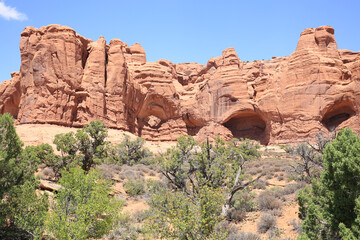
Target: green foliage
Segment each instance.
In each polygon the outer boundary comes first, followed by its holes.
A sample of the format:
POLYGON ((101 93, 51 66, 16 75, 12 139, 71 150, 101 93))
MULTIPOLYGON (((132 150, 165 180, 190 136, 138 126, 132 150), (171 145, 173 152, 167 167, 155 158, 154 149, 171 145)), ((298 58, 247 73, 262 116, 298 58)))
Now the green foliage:
POLYGON ((68 172, 63 172, 59 183, 62 187, 56 195, 54 201, 50 215, 47 223, 49 232, 58 239, 85 239, 91 237, 95 238, 100 237, 109 231, 120 207, 120 202, 116 202, 113 198, 109 196, 110 185, 100 177, 100 174, 94 170, 90 170, 87 174, 82 170, 78 168, 73 168, 68 172))
POLYGON ((54 171, 58 173, 62 170, 68 170, 73 167, 75 167, 78 163, 78 159, 76 156, 78 149, 77 138, 76 140, 75 136, 74 132, 64 133, 55 135, 55 137, 53 142, 56 146, 57 150, 60 151, 61 155, 60 159, 57 159, 57 161, 53 161, 47 162, 47 166, 53 167, 54 171))
POLYGON ((18 228, 23 230, 30 234, 33 238, 37 239, 41 239, 42 236, 45 229, 45 221, 48 209, 48 198, 46 194, 42 194, 38 195, 36 192, 36 187, 39 183, 34 179, 26 181, 22 186, 15 186, 7 196, 7 200, 2 206, 2 210, 7 213, 7 218, 12 224, 18 228))
POLYGON ((18 229, 26 232, 30 235, 36 238, 41 237, 44 227, 44 220, 48 205, 46 196, 38 196, 35 191, 38 184, 34 177, 34 173, 44 155, 38 153, 38 147, 30 147, 22 148, 23 144, 20 140, 15 130, 12 117, 8 114, 0 115, 0 205, 0 225, 10 228, 14 227, 18 229))
POLYGON ((26 163, 23 158, 19 158, 22 152, 22 148, 23 144, 16 133, 15 128, 13 124, 13 117, 9 114, 0 115, 0 199, 3 199, 5 193, 11 189, 15 185, 21 184, 25 181, 29 174, 26 168, 26 163))
POLYGON ((226 142, 218 138, 212 143, 206 142, 200 145, 190 136, 179 137, 176 147, 168 150, 166 154, 157 159, 161 171, 169 183, 170 189, 165 186, 154 185, 150 186, 150 198, 149 202, 153 216, 151 223, 154 227, 153 230, 159 234, 161 238, 170 239, 222 239, 226 238, 227 233, 215 230, 223 218, 222 213, 222 207, 225 202, 225 194, 229 192, 233 185, 239 167, 243 165, 245 161, 259 155, 253 142, 247 141, 241 142, 235 139, 230 142, 226 142))
POLYGON ((143 180, 139 179, 134 179, 130 178, 124 185, 124 189, 127 194, 131 196, 140 195, 144 193, 145 191, 145 184, 143 180))
POLYGON ((340 131, 334 141, 326 146, 323 157, 324 166, 324 170, 319 180, 313 180, 311 189, 306 189, 300 192, 298 197, 300 208, 300 216, 303 220, 303 228, 304 232, 302 236, 305 240, 306 236, 311 239, 327 239, 341 236, 344 239, 358 239, 360 236, 359 226, 360 220, 360 204, 359 200, 360 192, 360 138, 348 128, 340 131))
POLYGON ((108 151, 108 160, 110 163, 125 164, 131 165, 139 163, 146 163, 146 160, 151 156, 151 152, 147 149, 143 147, 145 142, 145 140, 141 138, 137 137, 136 139, 132 141, 129 136, 124 134, 124 140, 119 144, 115 146, 109 146, 108 151))
POLYGON ((150 198, 149 203, 151 208, 150 211, 151 217, 147 219, 152 230, 156 232, 161 239, 225 239, 227 233, 222 233, 214 231, 221 220, 221 206, 223 202, 223 192, 219 189, 216 190, 206 186, 200 189, 199 193, 191 198, 181 191, 171 191, 155 182, 151 182, 149 187, 150 191, 150 198))
POLYGON ((243 210, 247 212, 254 211, 256 208, 256 204, 254 200, 255 196, 254 193, 250 192, 248 189, 244 189, 244 190, 237 192, 234 196, 232 200, 234 208, 237 210, 243 209, 243 210))
POLYGON ((176 147, 167 151, 167 153, 158 163, 161 167, 161 171, 174 187, 180 190, 184 190, 188 193, 193 192, 197 192, 200 187, 207 186, 215 188, 227 186, 230 187, 234 182, 238 168, 244 163, 245 159, 251 159, 260 155, 255 146, 249 141, 241 142, 235 139, 230 142, 226 142, 217 137, 214 144, 205 141, 200 147, 191 136, 184 136, 179 138, 176 147))
POLYGON ((91 121, 89 125, 84 127, 75 133, 71 132, 64 134, 58 134, 55 136, 54 143, 57 148, 57 150, 61 152, 61 159, 57 159, 57 162, 50 163, 50 166, 55 168, 57 171, 62 170, 68 170, 79 163, 83 170, 89 171, 91 167, 95 164, 100 163, 106 155, 106 151, 105 151, 107 143, 105 140, 108 135, 107 130, 103 122, 99 121, 91 121))
POLYGON ((106 144, 105 140, 108 135, 107 130, 104 123, 100 121, 91 121, 89 125, 84 127, 83 129, 77 131, 76 136, 78 143, 78 149, 81 154, 81 166, 85 171, 89 171, 91 167, 94 163, 100 163, 102 159, 106 156, 105 152, 106 144))

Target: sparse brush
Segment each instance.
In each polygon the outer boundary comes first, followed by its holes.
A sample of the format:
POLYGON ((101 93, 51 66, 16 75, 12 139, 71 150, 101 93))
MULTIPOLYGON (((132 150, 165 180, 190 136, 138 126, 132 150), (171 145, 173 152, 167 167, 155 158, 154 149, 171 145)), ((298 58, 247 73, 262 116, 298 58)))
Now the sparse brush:
POLYGON ((124 189, 126 193, 130 196, 134 196, 143 194, 145 191, 145 184, 143 180, 137 179, 135 180, 131 178, 124 184, 124 189))
POLYGON ((300 189, 304 188, 306 185, 306 183, 304 182, 298 182, 300 183, 288 184, 286 185, 283 190, 284 191, 284 195, 287 195, 292 194, 296 192, 300 189))
POLYGON ((100 171, 102 175, 105 179, 110 180, 115 176, 115 174, 119 173, 119 170, 117 169, 115 164, 102 164, 96 167, 98 168, 96 169, 100 170, 100 171))
POLYGON ((232 221, 238 222, 243 221, 246 217, 246 211, 243 209, 232 209, 231 211, 230 209, 229 216, 229 220, 234 220, 232 221))
POLYGON ((227 239, 230 240, 259 240, 262 238, 257 234, 256 234, 248 232, 240 232, 240 233, 228 235, 227 239))
POLYGON ((283 212, 281 209, 273 209, 266 212, 274 216, 278 217, 282 216, 283 212))
POLYGON ((302 225, 300 221, 294 218, 293 220, 292 218, 291 222, 290 220, 288 224, 291 225, 292 225, 293 229, 296 233, 301 234, 302 232, 302 225))
POLYGON ((266 188, 268 184, 268 182, 260 179, 259 180, 255 182, 254 187, 254 189, 266 189, 266 188))
POLYGON ((49 179, 55 177, 55 174, 52 168, 47 167, 41 171, 40 175, 41 179, 49 179))
POLYGON ((265 191, 261 193, 260 194, 257 199, 258 205, 261 210, 271 210, 281 208, 281 204, 280 200, 275 197, 275 195, 274 191, 265 191))
POLYGON ((271 229, 275 229, 277 224, 277 220, 276 217, 268 213, 266 213, 261 216, 260 220, 257 225, 258 231, 260 233, 265 233, 269 230, 271 229))

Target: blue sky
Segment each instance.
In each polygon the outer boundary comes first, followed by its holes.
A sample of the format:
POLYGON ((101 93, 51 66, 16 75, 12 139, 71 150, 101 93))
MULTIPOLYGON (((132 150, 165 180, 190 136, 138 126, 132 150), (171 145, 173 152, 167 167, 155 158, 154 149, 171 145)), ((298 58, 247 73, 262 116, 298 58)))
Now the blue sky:
POLYGON ((130 45, 139 42, 145 49, 148 61, 155 61, 159 59, 168 59, 175 63, 184 62, 196 62, 205 64, 209 58, 219 56, 223 50, 229 47, 235 48, 241 60, 269 59, 273 56, 288 56, 295 50, 300 33, 306 28, 324 25, 329 25, 335 28, 335 36, 340 49, 360 50, 360 1, 356 0, 298 1, 287 0, 241 1, 224 1, 169 0, 165 1, 149 0, 140 1, 136 0, 121 1, 99 0, 95 1, 65 0, 58 1, 52 0, 0 0, 0 27, 1 31, 0 46, 0 81, 10 79, 10 72, 20 70, 20 59, 19 44, 20 34, 26 26, 39 27, 54 23, 69 26, 85 37, 95 40, 100 36, 104 36, 109 43, 112 38, 118 38, 130 45))

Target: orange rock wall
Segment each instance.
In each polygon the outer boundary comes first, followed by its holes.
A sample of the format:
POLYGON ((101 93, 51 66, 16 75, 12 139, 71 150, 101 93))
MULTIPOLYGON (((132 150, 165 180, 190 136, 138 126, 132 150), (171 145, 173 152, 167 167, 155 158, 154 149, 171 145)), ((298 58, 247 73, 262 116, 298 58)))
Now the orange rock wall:
POLYGON ((93 120, 101 120, 107 123, 109 127, 123 129, 150 140, 171 141, 184 134, 194 135, 200 140, 219 134, 226 138, 237 137, 245 137, 257 140, 264 144, 289 143, 313 137, 319 131, 329 132, 348 126, 359 133, 360 75, 360 53, 347 50, 338 50, 334 35, 334 29, 328 26, 306 29, 302 32, 295 52, 289 56, 264 61, 242 62, 233 48, 224 50, 222 56, 211 58, 205 66, 195 63, 175 64, 165 59, 147 63, 145 51, 139 43, 129 46, 118 39, 112 39, 108 45, 102 36, 95 42, 79 35, 71 28, 58 25, 50 25, 39 29, 28 27, 22 32, 20 41, 21 61, 20 72, 12 73, 12 79, 0 84, 0 113, 10 112, 16 118, 19 124, 34 123, 50 123, 68 126, 83 126, 93 120))

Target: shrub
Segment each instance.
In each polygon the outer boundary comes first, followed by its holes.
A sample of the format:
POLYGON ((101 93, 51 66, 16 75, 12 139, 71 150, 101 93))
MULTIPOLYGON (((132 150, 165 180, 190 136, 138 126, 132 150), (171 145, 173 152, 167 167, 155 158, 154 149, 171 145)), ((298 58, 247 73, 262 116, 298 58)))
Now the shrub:
POLYGON ((50 179, 55 177, 55 174, 52 168, 47 167, 41 171, 40 175, 41 179, 50 179))
POLYGON ((267 190, 261 193, 260 193, 257 199, 258 205, 260 210, 270 210, 277 209, 281 208, 281 202, 275 196, 275 195, 274 191, 269 191, 267 190))
POLYGON ((152 155, 150 151, 142 146, 145 144, 145 140, 141 138, 136 138, 136 139, 132 141, 129 136, 124 134, 124 139, 119 145, 113 146, 109 146, 107 150, 108 154, 108 158, 107 161, 112 163, 133 165, 139 163, 147 163, 147 159, 152 155))
POLYGON ((49 215, 48 228, 49 232, 57 239, 86 239, 92 237, 97 239, 109 231, 122 203, 109 196, 110 187, 109 183, 103 180, 98 171, 91 170, 86 174, 84 170, 77 168, 72 168, 69 172, 65 171, 62 173, 62 177, 59 182, 62 187, 55 196, 51 211, 49 215))
POLYGON ((261 237, 257 234, 252 233, 248 232, 241 232, 241 233, 234 235, 236 236, 231 236, 232 238, 227 237, 229 238, 227 239, 236 240, 261 240, 261 237))
POLYGON ((277 222, 276 217, 271 215, 271 214, 266 213, 261 216, 260 220, 257 225, 258 231, 260 233, 265 233, 269 230, 274 229, 276 228, 277 222))
POLYGON ((253 211, 256 207, 256 205, 254 201, 254 194, 250 192, 250 191, 246 189, 246 190, 239 191, 234 195, 232 204, 236 210, 238 210, 242 209, 246 211, 247 212, 253 211))
POLYGON ((121 214, 121 215, 114 224, 114 226, 111 232, 107 237, 114 240, 121 240, 125 239, 128 240, 134 240, 138 239, 139 235, 139 234, 130 215, 126 213, 125 214, 121 214))
POLYGON ((306 185, 306 183, 304 182, 298 182, 300 183, 288 184, 283 188, 284 195, 288 195, 292 194, 296 192, 300 189, 304 188, 306 185))
POLYGON ((229 212, 229 220, 234 220, 232 221, 238 222, 242 221, 246 218, 246 214, 247 212, 243 209, 231 209, 229 212))
POLYGON ((276 217, 282 216, 283 212, 281 209, 273 209, 266 212, 276 217))
POLYGON ((260 179, 259 180, 255 182, 254 187, 254 189, 266 189, 266 188, 268 184, 268 182, 260 179))
POLYGON ((141 195, 142 194, 145 192, 145 184, 143 180, 137 179, 135 180, 131 178, 124 184, 124 189, 127 194, 131 196, 141 195))
POLYGON ((293 218, 290 222, 289 220, 289 225, 291 225, 292 226, 294 231, 299 234, 303 233, 302 232, 301 222, 298 220, 294 218, 294 220, 293 218))

